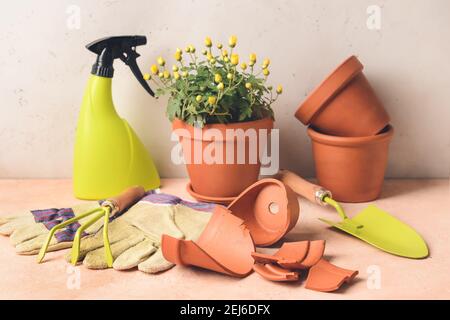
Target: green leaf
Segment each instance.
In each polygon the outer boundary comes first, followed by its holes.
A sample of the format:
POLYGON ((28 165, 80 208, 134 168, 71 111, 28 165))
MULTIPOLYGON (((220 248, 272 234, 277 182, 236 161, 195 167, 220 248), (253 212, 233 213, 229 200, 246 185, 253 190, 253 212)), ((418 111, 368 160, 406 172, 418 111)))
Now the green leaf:
POLYGON ((172 122, 173 119, 181 114, 181 103, 179 99, 175 98, 170 98, 167 106, 166 113, 170 121, 171 120, 172 122))

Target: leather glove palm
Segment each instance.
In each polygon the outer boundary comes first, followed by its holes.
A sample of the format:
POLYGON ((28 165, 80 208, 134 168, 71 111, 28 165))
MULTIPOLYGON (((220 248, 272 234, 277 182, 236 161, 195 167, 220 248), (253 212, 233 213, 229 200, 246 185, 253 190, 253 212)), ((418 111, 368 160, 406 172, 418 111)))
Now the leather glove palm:
MULTIPOLYGON (((121 216, 110 223, 109 228, 109 239, 114 260, 113 268, 117 270, 127 270, 137 266, 139 270, 148 273, 157 273, 171 268, 173 264, 164 259, 160 246, 162 234, 167 234, 182 239, 195 240, 199 237, 210 218, 210 213, 215 205, 186 202, 174 196, 162 194, 153 194, 145 197, 121 216)), ((103 269, 107 268, 103 247, 103 238, 102 233, 99 229, 96 234, 83 238, 81 242, 79 259, 87 267, 93 269, 103 269)), ((70 253, 65 258, 70 261, 70 253)))

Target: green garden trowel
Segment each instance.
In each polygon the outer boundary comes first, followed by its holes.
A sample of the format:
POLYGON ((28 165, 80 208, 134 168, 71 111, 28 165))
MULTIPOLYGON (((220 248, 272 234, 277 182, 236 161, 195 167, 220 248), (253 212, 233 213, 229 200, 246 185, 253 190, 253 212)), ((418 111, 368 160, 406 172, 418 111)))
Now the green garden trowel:
POLYGON ((331 193, 321 187, 311 183, 291 172, 286 170, 281 170, 277 177, 294 191, 312 202, 322 205, 329 205, 335 208, 342 219, 339 223, 320 218, 320 220, 330 225, 354 236, 382 250, 395 255, 411 258, 425 258, 429 254, 427 245, 421 236, 412 228, 386 212, 378 208, 374 205, 370 205, 352 218, 348 217, 340 205, 332 199, 331 193))

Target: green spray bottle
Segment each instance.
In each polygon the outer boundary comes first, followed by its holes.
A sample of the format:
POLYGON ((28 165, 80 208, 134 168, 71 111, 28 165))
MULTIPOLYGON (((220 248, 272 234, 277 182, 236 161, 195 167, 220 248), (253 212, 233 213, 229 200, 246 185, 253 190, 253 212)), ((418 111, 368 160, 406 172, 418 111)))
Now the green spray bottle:
POLYGON ((150 95, 155 95, 145 80, 135 60, 139 55, 136 51, 136 46, 145 45, 147 41, 145 36, 116 36, 103 38, 89 44, 85 47, 97 55, 96 61, 92 68, 83 99, 77 126, 74 159, 74 193, 77 198, 84 199, 102 199, 119 194, 128 187, 136 185, 143 186, 146 190, 158 188, 160 184, 159 175, 150 155, 130 125, 118 115, 113 103, 111 86, 114 71, 113 66, 114 60, 118 58, 128 65, 139 82, 150 95))

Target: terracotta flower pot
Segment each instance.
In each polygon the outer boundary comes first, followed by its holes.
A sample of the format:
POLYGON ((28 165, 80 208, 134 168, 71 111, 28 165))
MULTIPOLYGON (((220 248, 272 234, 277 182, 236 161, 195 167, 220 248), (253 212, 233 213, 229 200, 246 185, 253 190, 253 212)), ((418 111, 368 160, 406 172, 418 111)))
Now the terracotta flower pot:
POLYGON ((242 219, 250 231, 252 238, 256 246, 268 246, 274 244, 287 234, 298 222, 300 209, 296 194, 287 186, 281 181, 274 179, 266 178, 258 181, 250 186, 239 195, 227 208, 236 216, 242 219))
POLYGON ((388 156, 388 147, 393 135, 393 127, 389 125, 377 135, 362 137, 341 137, 322 134, 312 128, 308 128, 308 134, 312 140, 312 146, 317 178, 320 185, 325 188, 331 191, 335 200, 345 202, 364 202, 373 200, 379 197, 382 187, 388 156))
POLYGON ((332 135, 343 136, 365 136, 374 135, 381 131, 389 122, 389 116, 374 92, 368 81, 362 72, 363 66, 355 56, 352 56, 346 60, 325 79, 307 98, 296 111, 295 115, 303 124, 308 125, 310 124, 324 133, 332 135))
POLYGON ((266 134, 268 138, 273 125, 273 120, 269 118, 259 120, 246 122, 226 124, 215 124, 205 125, 202 129, 193 127, 178 119, 173 120, 172 126, 179 138, 190 179, 190 187, 195 194, 199 194, 205 202, 211 199, 236 197, 249 186, 258 180, 261 165, 259 157, 260 149, 264 147, 259 134, 266 134), (252 134, 230 136, 226 134, 234 131, 240 129, 242 133, 254 133, 255 140, 248 138, 252 134), (232 150, 232 155, 227 157, 227 150, 232 150), (208 159, 208 155, 212 155, 215 160, 208 159), (180 131, 176 129, 185 129, 180 131))

